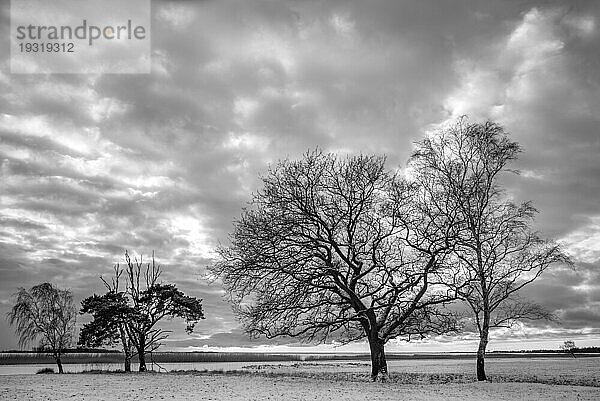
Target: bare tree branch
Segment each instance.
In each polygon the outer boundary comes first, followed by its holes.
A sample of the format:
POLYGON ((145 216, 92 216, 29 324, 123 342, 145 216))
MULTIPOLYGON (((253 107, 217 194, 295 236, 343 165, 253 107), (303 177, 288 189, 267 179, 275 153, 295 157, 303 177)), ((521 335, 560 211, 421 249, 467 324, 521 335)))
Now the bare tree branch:
POLYGON ((72 293, 68 290, 62 290, 49 283, 43 283, 33 287, 29 290, 21 288, 17 293, 13 294, 14 304, 7 316, 11 326, 15 326, 15 330, 19 337, 19 346, 22 347, 36 340, 40 340, 40 348, 49 350, 55 358, 59 369, 59 373, 64 373, 61 361, 61 356, 65 349, 71 345, 74 331, 76 316, 72 293))
POLYGON ((553 316, 536 305, 521 300, 517 301, 518 292, 534 281, 550 266, 557 263, 570 264, 570 260, 553 241, 543 239, 530 228, 537 211, 530 202, 514 204, 497 181, 503 172, 517 172, 509 168, 509 164, 516 159, 521 151, 520 146, 509 138, 500 125, 492 122, 470 123, 467 118, 461 118, 454 125, 447 127, 417 143, 417 148, 410 161, 410 166, 426 184, 428 192, 441 194, 431 199, 443 199, 443 203, 429 203, 442 215, 448 215, 448 219, 456 221, 459 228, 452 254, 447 256, 447 262, 454 266, 454 272, 440 274, 440 280, 464 299, 472 311, 472 317, 480 335, 480 345, 478 353, 478 378, 485 381, 484 360, 490 329, 511 326, 516 320, 539 319, 549 319, 553 316))
POLYGON ((387 371, 383 351, 384 344, 391 338, 419 336, 456 329, 448 312, 443 319, 443 308, 435 309, 453 299, 444 288, 429 283, 437 272, 445 268, 444 259, 452 247, 446 216, 437 216, 422 202, 427 196, 416 183, 409 183, 385 169, 385 157, 363 155, 341 158, 315 150, 297 161, 283 160, 262 177, 263 187, 254 196, 249 208, 243 211, 230 238, 231 245, 219 247, 220 260, 210 268, 221 279, 246 331, 252 335, 297 337, 309 341, 325 341, 329 339, 346 342, 366 337, 371 345, 374 377, 387 371))

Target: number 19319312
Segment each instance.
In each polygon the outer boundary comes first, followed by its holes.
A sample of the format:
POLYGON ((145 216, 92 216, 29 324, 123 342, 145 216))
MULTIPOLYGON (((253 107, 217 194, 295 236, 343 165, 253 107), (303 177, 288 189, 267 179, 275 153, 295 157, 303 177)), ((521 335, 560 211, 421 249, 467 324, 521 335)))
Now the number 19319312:
POLYGON ((29 53, 74 53, 75 51, 74 47, 74 43, 36 43, 38 42, 31 43, 27 42, 25 43, 19 43, 20 52, 29 53))

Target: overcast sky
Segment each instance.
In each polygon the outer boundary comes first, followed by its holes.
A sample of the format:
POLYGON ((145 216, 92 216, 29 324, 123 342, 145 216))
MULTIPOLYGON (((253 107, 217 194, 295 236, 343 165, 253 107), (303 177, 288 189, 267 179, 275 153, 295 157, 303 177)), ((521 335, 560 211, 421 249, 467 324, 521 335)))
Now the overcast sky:
MULTIPOLYGON (((214 245, 226 239, 232 222, 258 185, 257 175, 276 159, 296 156, 315 146, 338 152, 387 153, 389 168, 403 167, 415 141, 437 124, 467 113, 475 120, 490 118, 501 123, 526 150, 516 165, 523 174, 507 181, 511 193, 517 200, 532 200, 540 212, 535 224, 547 236, 559 239, 577 262, 575 271, 559 267, 546 273, 526 294, 560 315, 560 323, 525 326, 494 334, 490 349, 557 347, 566 339, 574 339, 578 345, 600 345, 600 2, 594 1, 353 1, 253 1, 153 2, 151 75, 10 75, 7 39, 10 23, 7 2, 2 1, 0 71, 0 315, 5 316, 13 291, 47 281, 73 290, 76 300, 103 290, 98 275, 107 275, 126 249, 147 255, 154 249, 168 279, 191 295, 203 298, 207 317, 189 338, 181 322, 172 322, 173 333, 165 348, 213 347, 283 349, 288 342, 249 341, 241 332, 219 286, 202 279, 214 245)), ((441 350, 473 349, 472 335, 437 339, 415 345, 395 344, 389 350, 441 350)), ((16 340, 7 324, 0 324, 0 349, 16 348, 16 340)), ((367 351, 367 345, 360 344, 348 349, 367 351)))

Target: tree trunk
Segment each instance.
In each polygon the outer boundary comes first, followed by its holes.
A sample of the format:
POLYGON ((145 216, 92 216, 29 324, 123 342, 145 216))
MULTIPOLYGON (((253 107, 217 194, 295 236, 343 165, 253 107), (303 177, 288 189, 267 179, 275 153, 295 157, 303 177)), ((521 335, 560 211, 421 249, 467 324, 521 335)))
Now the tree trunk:
POLYGON ((387 381, 388 377, 388 372, 386 359, 384 349, 384 343, 376 334, 369 336, 369 341, 371 356, 372 367, 371 380, 376 382, 378 379, 383 382, 387 381))
POLYGON ((146 372, 147 368, 146 369, 145 352, 143 348, 142 349, 138 349, 139 368, 139 372, 146 372))
POLYGON ((60 354, 55 354, 55 359, 58 367, 59 373, 59 374, 63 374, 64 373, 62 363, 60 354))
MULTIPOLYGON (((489 293, 486 282, 484 279, 485 275, 480 273, 481 290, 484 295, 483 300, 483 318, 480 326, 479 327, 480 340, 477 355, 477 381, 486 381, 487 379, 485 371, 485 360, 486 348, 488 343, 490 322, 490 316, 489 293)), ((478 266, 483 266, 479 251, 480 248, 478 244, 478 266)))
POLYGON ((485 357, 486 349, 488 341, 488 334, 486 330, 485 332, 481 334, 480 339, 477 355, 477 381, 486 381, 487 379, 485 371, 485 357))
POLYGON ((120 330, 119 328, 122 343, 123 351, 125 355, 124 360, 124 371, 127 372, 131 372, 131 357, 132 359, 131 350, 131 345, 129 341, 126 333, 123 327, 121 325, 120 330))
POLYGON ((127 372, 131 372, 131 354, 130 350, 126 350, 125 352, 124 365, 124 371, 127 372))

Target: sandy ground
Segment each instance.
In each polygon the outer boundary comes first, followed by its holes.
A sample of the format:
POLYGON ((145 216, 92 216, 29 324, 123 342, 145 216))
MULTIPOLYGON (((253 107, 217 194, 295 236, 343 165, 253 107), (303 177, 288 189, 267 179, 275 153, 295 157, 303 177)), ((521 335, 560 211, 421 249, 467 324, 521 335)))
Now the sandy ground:
POLYGON ((478 383, 405 385, 389 383, 354 382, 348 381, 340 382, 290 377, 268 377, 256 375, 215 375, 159 374, 148 373, 131 375, 115 374, 17 375, 0 377, 0 400, 7 400, 181 400, 370 400, 482 400, 600 400, 600 387, 589 387, 524 383, 478 383))

